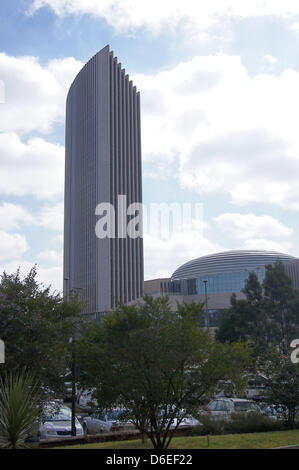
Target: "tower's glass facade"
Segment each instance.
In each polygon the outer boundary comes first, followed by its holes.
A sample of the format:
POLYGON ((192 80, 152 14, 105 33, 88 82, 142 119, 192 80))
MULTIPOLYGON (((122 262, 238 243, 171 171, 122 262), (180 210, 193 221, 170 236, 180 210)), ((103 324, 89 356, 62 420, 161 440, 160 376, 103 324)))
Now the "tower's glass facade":
POLYGON ((64 240, 64 290, 66 295, 80 289, 80 297, 86 305, 85 313, 98 314, 113 309, 117 301, 125 303, 139 298, 143 291, 143 247, 142 238, 118 238, 117 219, 115 237, 97 238, 95 228, 100 216, 96 214, 96 207, 102 203, 110 203, 118 215, 118 195, 126 196, 126 204, 142 203, 141 167, 140 106, 140 95, 107 45, 89 61, 78 74, 73 83, 68 94, 66 110, 66 152, 65 175, 65 217, 64 240))

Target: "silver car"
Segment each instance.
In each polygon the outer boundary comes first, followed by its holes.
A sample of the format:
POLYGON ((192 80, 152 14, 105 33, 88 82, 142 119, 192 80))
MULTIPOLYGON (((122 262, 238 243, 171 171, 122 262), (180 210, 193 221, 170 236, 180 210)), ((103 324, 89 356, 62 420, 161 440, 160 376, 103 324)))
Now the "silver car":
POLYGON ((123 420, 121 415, 123 415, 124 411, 119 409, 116 409, 111 411, 100 411, 92 413, 91 415, 83 419, 83 428, 85 433, 90 434, 97 434, 103 432, 111 432, 119 430, 129 430, 136 429, 133 423, 129 421, 123 420))
MULTIPOLYGON (((178 429, 193 427, 202 425, 199 420, 190 415, 188 415, 183 418, 178 426, 178 429)), ((176 428, 178 419, 176 418, 175 418, 173 424, 169 427, 172 428, 176 428)))
MULTIPOLYGON (((39 436, 41 440, 43 439, 58 438, 60 439, 72 437, 71 426, 71 420, 72 416, 70 408, 64 405, 55 402, 51 402, 44 407, 42 422, 39 427, 39 436)), ((83 436, 84 434, 83 428, 77 418, 75 418, 76 432, 76 436, 83 436)))
POLYGON ((205 413, 204 414, 214 419, 230 420, 234 414, 242 413, 255 412, 261 414, 261 410, 257 404, 252 400, 237 398, 219 398, 211 401, 208 405, 205 413))

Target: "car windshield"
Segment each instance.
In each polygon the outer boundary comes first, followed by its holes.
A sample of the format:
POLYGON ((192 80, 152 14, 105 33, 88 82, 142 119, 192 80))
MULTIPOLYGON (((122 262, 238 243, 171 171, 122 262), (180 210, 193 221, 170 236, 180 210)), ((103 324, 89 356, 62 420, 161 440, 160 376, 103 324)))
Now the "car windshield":
POLYGON ((239 402, 234 402, 234 404, 236 411, 241 411, 254 410, 258 410, 258 408, 256 404, 252 402, 241 401, 239 402))
POLYGON ((69 408, 65 407, 56 408, 55 406, 51 407, 48 407, 45 409, 44 416, 45 421, 67 421, 71 420, 71 411, 69 408))

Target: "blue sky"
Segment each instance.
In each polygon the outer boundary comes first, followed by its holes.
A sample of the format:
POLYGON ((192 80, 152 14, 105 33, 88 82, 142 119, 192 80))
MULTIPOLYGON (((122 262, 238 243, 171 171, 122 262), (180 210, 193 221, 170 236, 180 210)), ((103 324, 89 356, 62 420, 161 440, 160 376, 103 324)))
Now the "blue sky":
POLYGON ((291 0, 212 0, 208 2, 169 0, 102 0, 12 0, 0 2, 0 142, 0 268, 13 272, 19 265, 24 273, 36 262, 40 280, 59 290, 62 285, 64 151, 64 119, 66 94, 75 75, 88 59, 108 43, 141 92, 143 175, 144 202, 148 206, 152 203, 200 203, 203 207, 203 221, 195 223, 188 231, 179 230, 166 240, 153 233, 145 233, 145 268, 146 278, 170 275, 178 265, 198 256, 229 249, 270 249, 299 256, 298 236, 299 184, 299 3, 291 0))

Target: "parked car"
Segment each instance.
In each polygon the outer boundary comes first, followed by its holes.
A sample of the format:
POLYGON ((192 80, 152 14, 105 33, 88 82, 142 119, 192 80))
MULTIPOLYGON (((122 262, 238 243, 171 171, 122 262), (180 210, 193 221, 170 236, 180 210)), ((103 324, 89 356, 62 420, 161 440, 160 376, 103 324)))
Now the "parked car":
POLYGON ((77 404, 79 409, 86 411, 90 411, 94 410, 98 408, 98 404, 96 399, 93 398, 93 394, 95 390, 94 387, 93 389, 82 391, 78 393, 77 398, 77 404))
POLYGON ((248 399, 262 400, 265 399, 266 387, 267 381, 268 381, 267 377, 262 374, 256 374, 258 375, 251 374, 246 376, 247 380, 247 386, 245 392, 245 397, 248 399))
POLYGON ((284 419, 284 410, 282 406, 264 403, 259 403, 259 405, 263 414, 273 419, 284 419))
MULTIPOLYGON (((178 430, 179 429, 187 427, 193 427, 202 425, 199 420, 190 415, 186 415, 188 416, 184 417, 178 426, 178 430)), ((173 428, 176 427, 177 423, 177 418, 175 418, 174 423, 169 427, 173 428)))
MULTIPOLYGON (((72 433, 71 432, 71 420, 72 416, 70 408, 66 406, 59 402, 54 402, 54 401, 47 404, 44 408, 42 415, 41 422, 39 426, 39 439, 59 438, 63 439, 64 438, 71 437, 72 433)), ((76 432, 76 436, 83 436, 84 434, 83 428, 77 418, 75 418, 76 432)))
POLYGON ((230 420, 234 414, 241 413, 245 413, 252 412, 261 413, 260 407, 252 400, 237 398, 219 398, 211 401, 208 405, 206 409, 202 414, 212 417, 214 419, 219 419, 230 420))
POLYGON ((90 434, 95 434, 103 432, 111 432, 119 430, 125 430, 136 429, 134 425, 131 421, 121 419, 123 414, 124 414, 124 410, 119 409, 115 409, 111 411, 95 411, 89 416, 83 419, 83 428, 85 433, 90 434))
MULTIPOLYGON (((186 415, 180 422, 178 426, 177 425, 180 416, 185 415, 186 411, 185 409, 177 410, 174 407, 173 411, 179 417, 177 417, 173 419, 171 424, 170 425, 170 429, 173 429, 177 427, 179 429, 187 427, 197 426, 201 424, 199 420, 190 415, 186 415)), ((165 427, 169 422, 169 419, 167 419, 165 423, 165 427)), ((161 419, 164 415, 164 411, 162 411, 160 417, 161 415, 161 419)))
POLYGON ((236 391, 235 388, 234 384, 230 380, 226 381, 224 380, 220 380, 217 384, 214 390, 214 398, 229 397, 229 398, 235 396, 236 391))

